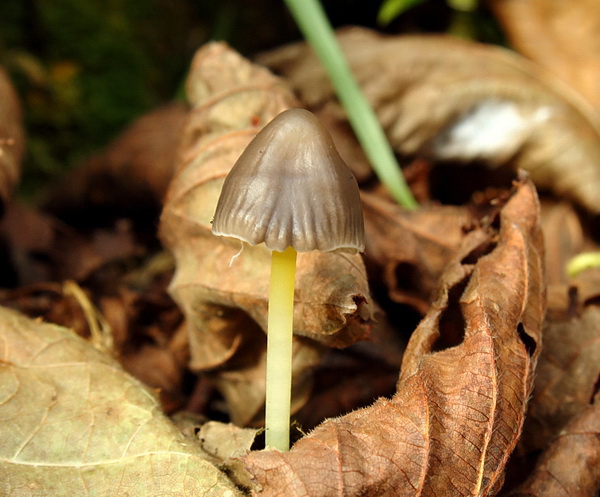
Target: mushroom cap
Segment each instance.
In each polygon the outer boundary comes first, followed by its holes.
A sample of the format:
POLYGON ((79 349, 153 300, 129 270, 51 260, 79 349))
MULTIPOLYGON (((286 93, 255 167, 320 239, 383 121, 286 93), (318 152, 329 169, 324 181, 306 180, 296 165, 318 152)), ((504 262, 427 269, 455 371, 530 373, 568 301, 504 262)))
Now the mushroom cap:
POLYGON ((234 165, 224 182, 212 226, 212 234, 237 238, 252 245, 263 242, 270 250, 283 251, 290 246, 300 252, 316 250, 356 252, 364 250, 364 226, 362 208, 356 179, 336 150, 332 139, 321 123, 311 112, 301 109, 291 109, 281 113, 263 128, 249 144, 234 165))

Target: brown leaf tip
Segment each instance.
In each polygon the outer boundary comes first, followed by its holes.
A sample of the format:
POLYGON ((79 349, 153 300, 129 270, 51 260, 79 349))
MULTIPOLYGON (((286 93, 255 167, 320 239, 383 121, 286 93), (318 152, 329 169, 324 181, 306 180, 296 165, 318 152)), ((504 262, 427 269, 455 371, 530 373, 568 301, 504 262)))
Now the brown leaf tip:
POLYGON ((283 251, 290 245, 300 252, 315 251, 364 251, 364 224, 358 186, 355 178, 338 153, 328 132, 313 114, 303 109, 290 109, 280 114, 263 128, 246 148, 231 170, 225 180, 217 206, 212 228, 214 235, 234 237, 252 245, 264 242, 270 250, 283 251))

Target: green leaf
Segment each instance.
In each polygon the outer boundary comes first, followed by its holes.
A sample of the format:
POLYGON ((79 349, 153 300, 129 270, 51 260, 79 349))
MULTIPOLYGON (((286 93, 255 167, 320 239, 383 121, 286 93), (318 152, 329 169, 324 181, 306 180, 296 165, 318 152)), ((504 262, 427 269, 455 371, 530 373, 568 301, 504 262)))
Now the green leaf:
POLYGON ((401 14, 411 8, 424 2, 426 0, 386 0, 382 5, 379 11, 377 19, 379 24, 384 26, 388 24, 401 14))

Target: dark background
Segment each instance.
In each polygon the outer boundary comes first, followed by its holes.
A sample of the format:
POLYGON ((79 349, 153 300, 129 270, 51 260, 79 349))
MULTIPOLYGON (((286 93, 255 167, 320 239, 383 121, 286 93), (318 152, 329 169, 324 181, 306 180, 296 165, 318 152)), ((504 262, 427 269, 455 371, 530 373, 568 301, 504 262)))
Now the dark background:
MULTIPOLYGON (((282 0, 18 0, 0 2, 0 62, 8 71, 21 96, 27 133, 27 151, 19 195, 32 200, 41 187, 51 184, 91 153, 96 152, 119 133, 127 123, 156 106, 176 98, 184 99, 183 84, 188 66, 196 49, 208 40, 224 40, 246 56, 300 39, 300 35, 282 0)), ((469 38, 502 43, 499 31, 484 6, 476 2, 470 13, 453 9, 451 0, 413 0, 413 5, 385 26, 377 22, 377 15, 383 2, 370 0, 328 0, 323 3, 333 26, 358 25, 371 27, 387 33, 446 32, 469 38)))

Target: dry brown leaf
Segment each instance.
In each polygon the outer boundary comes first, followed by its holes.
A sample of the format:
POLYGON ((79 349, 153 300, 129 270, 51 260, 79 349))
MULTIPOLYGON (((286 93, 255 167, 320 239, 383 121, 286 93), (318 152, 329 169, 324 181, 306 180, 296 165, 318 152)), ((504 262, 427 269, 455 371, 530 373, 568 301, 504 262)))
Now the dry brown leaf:
MULTIPOLYGON (((212 236, 210 224, 224 178, 248 143, 265 124, 285 109, 299 105, 282 80, 273 76, 264 68, 251 64, 225 45, 214 43, 204 47, 195 55, 187 85, 189 98, 194 106, 185 127, 179 167, 169 189, 161 221, 161 236, 166 246, 175 256, 177 267, 170 291, 185 313, 190 336, 191 366, 194 370, 210 370, 231 361, 231 371, 219 370, 221 389, 226 396, 230 407, 241 405, 240 398, 253 399, 249 406, 232 412, 233 419, 247 421, 256 415, 256 408, 264 399, 264 381, 255 381, 258 372, 265 368, 261 358, 265 345, 264 335, 255 331, 266 329, 270 252, 263 246, 242 246, 239 241, 212 236), (233 375, 226 388, 222 383, 227 374, 233 375), (249 346, 249 342, 257 343, 259 347, 249 346)), ((359 255, 314 253, 299 254, 297 270, 295 304, 295 334, 332 346, 341 347, 365 337, 370 328, 365 324, 371 316, 365 268, 359 255)), ((295 354, 296 358, 307 358, 302 362, 294 361, 294 375, 308 382, 307 370, 315 363, 314 352, 295 354)), ((307 342, 300 342, 296 347, 308 347, 307 342)), ((307 390, 299 385, 298 392, 307 390)), ((318 348, 311 344, 311 352, 318 348)))
POLYGON ((52 280, 83 279, 102 264, 103 260, 86 238, 70 227, 54 218, 20 202, 12 202, 7 207, 5 215, 0 224, 0 229, 6 241, 8 255, 7 260, 2 261, 4 275, 11 270, 15 281, 6 286, 35 284, 52 280))
MULTIPOLYGON (((483 162, 491 168, 506 165, 527 170, 535 184, 576 200, 593 212, 600 212, 600 204, 597 200, 600 189, 600 122, 596 111, 574 91, 518 55, 504 49, 441 36, 408 36, 386 37, 363 29, 354 28, 338 31, 338 39, 353 71, 380 120, 395 151, 405 156, 422 156, 434 161, 483 162)), ((305 44, 294 44, 259 57, 260 62, 284 75, 310 108, 317 109, 334 101, 333 89, 315 55, 305 44)))
POLYGON ((21 109, 17 94, 12 85, 5 71, 0 66, 0 208, 8 201, 11 193, 20 176, 21 162, 24 152, 25 135, 22 123, 22 116, 21 109))
POLYGON ((574 88, 580 91, 596 108, 600 110, 600 46, 597 35, 600 29, 600 4, 595 0, 571 0, 567 2, 540 0, 521 0, 517 1, 489 0, 489 4, 497 16, 511 43, 519 52, 537 62, 556 74, 574 88))
MULTIPOLYGON (((243 330, 237 352, 228 360, 226 368, 220 368, 213 374, 208 375, 228 402, 229 414, 232 421, 239 426, 254 425, 261 425, 264 416, 266 352, 265 342, 266 338, 258 325, 245 316, 245 321, 235 321, 243 330)), ((292 383, 292 413, 304 406, 311 393, 312 381, 312 370, 318 363, 323 353, 322 347, 313 341, 300 337, 296 337, 293 348, 294 377, 292 383)))
POLYGON ((156 389, 160 394, 161 403, 165 412, 169 413, 181 408, 183 404, 183 396, 181 392, 182 378, 186 370, 186 364, 179 362, 170 350, 154 345, 148 344, 118 358, 125 370, 149 386, 156 389))
POLYGON ((294 445, 290 452, 266 451, 252 453, 241 459, 252 479, 237 476, 263 495, 308 496, 351 495, 408 496, 427 495, 480 496, 493 495, 502 483, 504 466, 519 437, 533 380, 533 374, 540 349, 540 331, 545 305, 542 238, 539 226, 539 207, 533 185, 522 181, 489 229, 477 229, 468 234, 455 258, 448 265, 442 277, 437 299, 411 338, 404 358, 396 395, 391 400, 380 399, 372 406, 324 423, 294 445))
POLYGON ((180 431, 191 441, 199 446, 205 454, 209 456, 215 465, 222 466, 228 459, 245 455, 250 451, 260 430, 252 428, 242 428, 231 423, 225 423, 208 420, 203 416, 186 411, 181 411, 173 415, 173 421, 180 431))
POLYGON ((568 284, 566 269, 568 261, 582 250, 584 242, 583 228, 580 219, 572 206, 566 202, 542 204, 542 230, 544 235, 547 275, 547 285, 568 284))
MULTIPOLYGON (((600 296, 600 285, 597 277, 600 271, 598 271, 595 280, 589 272, 583 273, 579 280, 581 286, 591 283, 595 285, 595 294, 583 288, 581 293, 571 291, 566 286, 551 290, 554 298, 548 302, 552 303, 544 329, 544 348, 541 355, 536 374, 535 386, 527 418, 523 441, 524 448, 529 451, 544 449, 547 445, 571 419, 589 406, 600 378, 600 308, 593 303, 588 304, 585 300, 600 296)), ((573 288, 578 289, 576 281, 573 288)))
POLYGON ((362 196, 365 219, 366 247, 365 256, 367 265, 374 268, 370 272, 370 278, 380 278, 387 287, 389 296, 393 301, 410 305, 423 315, 429 307, 433 291, 437 286, 439 277, 444 267, 457 250, 464 235, 464 230, 471 222, 471 217, 466 209, 457 207, 425 207, 413 212, 407 212, 394 203, 364 192, 362 196))
POLYGON ((242 456, 249 452, 256 436, 258 430, 247 428, 240 428, 231 423, 227 424, 210 421, 201 426, 197 436, 203 450, 217 458, 221 463, 229 458, 242 456))
POLYGON ((45 202, 45 208, 65 218, 73 217, 75 213, 85 208, 106 209, 117 206, 127 207, 132 210, 140 210, 150 204, 158 204, 163 197, 176 168, 176 153, 188 107, 179 103, 171 103, 155 109, 139 118, 130 125, 98 155, 93 156, 77 167, 50 192, 45 202))
POLYGON ((12 282, 3 282, 7 286, 27 285, 50 281, 62 281, 67 279, 82 280, 89 277, 101 266, 112 260, 142 255, 146 249, 135 239, 132 223, 125 219, 118 221, 112 229, 95 229, 88 237, 52 216, 17 201, 8 204, 4 217, 0 222, 0 232, 6 241, 8 257, 0 263, 4 265, 1 275, 6 278, 7 273, 12 272, 12 282))
POLYGON ((177 161, 176 154, 183 125, 188 112, 188 107, 180 103, 171 103, 150 111, 141 117, 132 124, 109 146, 104 155, 106 173, 113 176, 122 185, 138 185, 142 190, 146 190, 154 194, 157 199, 162 199, 167 190, 170 181, 174 173, 177 161))
MULTIPOLYGON (((313 390, 308 400, 301 410, 295 414, 294 420, 303 432, 311 430, 325 419, 340 416, 360 407, 369 405, 378 397, 392 395, 395 391, 398 373, 407 341, 388 321, 384 313, 375 311, 375 324, 368 340, 358 342, 343 350, 329 349, 318 365, 315 366, 313 390)), ((408 323, 401 323, 402 328, 408 328, 408 323)))
POLYGON ((597 497, 600 492, 600 396, 597 396, 596 402, 584 410, 578 415, 552 440, 550 445, 540 458, 536 467, 528 479, 516 491, 509 493, 510 497, 597 497))
POLYGON ((127 288, 123 278, 113 271, 109 274, 112 279, 106 286, 94 280, 95 274, 79 292, 68 291, 76 284, 42 283, 4 290, 0 289, 0 305, 15 309, 32 318, 38 318, 70 328, 82 337, 95 337, 94 326, 99 330, 102 345, 109 344, 111 352, 119 361, 125 370, 159 392, 163 410, 170 413, 184 405, 183 380, 189 358, 186 330, 179 329, 182 317, 180 311, 166 293, 166 284, 152 283, 132 289, 127 288))
POLYGON ((65 296, 63 292, 63 284, 48 282, 12 289, 0 289, 0 306, 14 309, 30 317, 37 318, 63 326, 67 326, 82 336, 89 336, 89 328, 81 306, 73 296, 65 296))

